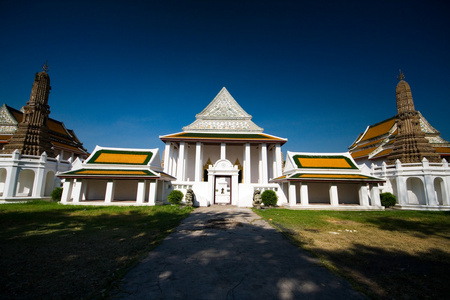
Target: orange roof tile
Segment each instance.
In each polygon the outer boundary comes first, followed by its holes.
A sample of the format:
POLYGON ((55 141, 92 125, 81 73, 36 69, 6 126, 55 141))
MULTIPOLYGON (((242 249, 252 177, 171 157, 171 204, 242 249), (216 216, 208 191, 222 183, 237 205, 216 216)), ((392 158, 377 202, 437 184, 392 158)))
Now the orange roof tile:
POLYGON ((394 125, 396 121, 395 117, 389 119, 379 123, 370 126, 364 136, 361 140, 362 141, 366 140, 385 134, 387 134, 389 131, 394 125))
POLYGON ((450 147, 433 147, 435 148, 437 153, 442 154, 450 154, 450 147))
POLYGON ((371 148, 370 148, 358 151, 352 152, 351 155, 354 158, 360 158, 366 156, 367 156, 378 147, 373 147, 371 148))

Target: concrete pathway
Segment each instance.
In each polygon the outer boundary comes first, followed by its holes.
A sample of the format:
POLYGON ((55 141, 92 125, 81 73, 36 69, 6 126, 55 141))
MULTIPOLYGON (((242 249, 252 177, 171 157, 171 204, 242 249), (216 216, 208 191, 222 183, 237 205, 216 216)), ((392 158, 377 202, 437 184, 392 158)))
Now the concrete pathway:
POLYGON ((334 275, 320 265, 319 261, 308 253, 294 246, 276 230, 249 209, 226 206, 213 206, 206 208, 198 208, 171 234, 138 265, 125 276, 117 290, 112 293, 112 299, 266 299, 361 299, 365 298, 352 289, 347 281, 334 275))

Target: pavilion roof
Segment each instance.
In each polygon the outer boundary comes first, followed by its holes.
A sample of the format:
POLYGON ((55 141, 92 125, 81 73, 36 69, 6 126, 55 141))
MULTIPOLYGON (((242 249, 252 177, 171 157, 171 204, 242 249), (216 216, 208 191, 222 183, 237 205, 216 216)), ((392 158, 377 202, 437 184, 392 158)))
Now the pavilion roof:
POLYGON ((378 178, 361 174, 356 174, 334 173, 324 173, 326 172, 318 173, 303 173, 297 172, 290 175, 286 175, 275 178, 271 180, 272 182, 287 181, 293 181, 316 182, 371 182, 373 183, 384 182, 385 180, 378 178))
POLYGON ((318 154, 314 155, 301 154, 297 154, 292 156, 294 162, 299 169, 358 169, 354 162, 348 157, 344 155, 322 155, 318 154))
POLYGON ((147 165, 150 161, 153 155, 153 152, 149 150, 135 150, 113 149, 100 149, 96 151, 87 159, 86 164, 108 164, 131 165, 147 165))

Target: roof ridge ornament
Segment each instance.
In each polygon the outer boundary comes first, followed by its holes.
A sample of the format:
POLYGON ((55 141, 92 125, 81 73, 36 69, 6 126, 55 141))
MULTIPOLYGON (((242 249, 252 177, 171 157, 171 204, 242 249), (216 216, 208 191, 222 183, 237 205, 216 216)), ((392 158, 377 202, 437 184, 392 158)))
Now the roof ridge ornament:
POLYGON ((399 75, 397 77, 398 80, 400 81, 404 80, 405 76, 402 72, 400 68, 399 71, 399 75))
POLYGON ((48 72, 49 69, 48 64, 48 60, 45 60, 47 61, 43 64, 42 69, 44 72, 48 72))

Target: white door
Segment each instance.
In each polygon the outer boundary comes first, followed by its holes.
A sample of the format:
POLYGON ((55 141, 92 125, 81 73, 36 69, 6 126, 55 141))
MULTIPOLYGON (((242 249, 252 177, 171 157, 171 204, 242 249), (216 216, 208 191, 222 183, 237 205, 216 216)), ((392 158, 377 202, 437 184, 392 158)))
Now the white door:
POLYGON ((231 176, 215 176, 215 196, 214 203, 217 204, 231 204, 231 176))

